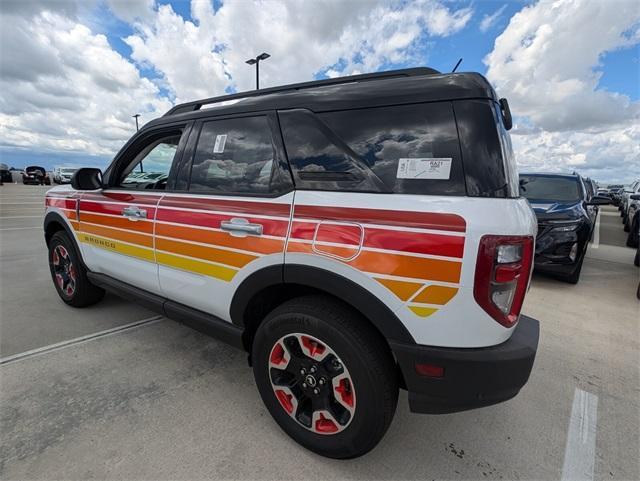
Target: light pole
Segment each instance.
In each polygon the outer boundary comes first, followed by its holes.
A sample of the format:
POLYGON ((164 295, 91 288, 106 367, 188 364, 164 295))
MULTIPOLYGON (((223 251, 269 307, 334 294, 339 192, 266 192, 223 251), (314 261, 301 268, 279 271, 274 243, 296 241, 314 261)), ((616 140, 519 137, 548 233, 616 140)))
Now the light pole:
POLYGON ((264 52, 254 58, 252 58, 246 61, 247 64, 252 65, 256 64, 256 90, 260 89, 259 88, 259 63, 261 60, 265 60, 271 56, 267 53, 264 52))
POLYGON ((138 119, 140 116, 140 114, 136 114, 131 117, 135 118, 136 126, 136 131, 140 130, 139 129, 138 119))

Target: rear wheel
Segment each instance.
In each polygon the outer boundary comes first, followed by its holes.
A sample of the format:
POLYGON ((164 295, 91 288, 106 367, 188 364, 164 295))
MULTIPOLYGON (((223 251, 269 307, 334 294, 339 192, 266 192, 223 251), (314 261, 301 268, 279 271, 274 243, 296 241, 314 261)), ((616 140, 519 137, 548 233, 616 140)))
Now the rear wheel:
POLYGON ((104 290, 90 283, 86 270, 80 261, 79 255, 74 244, 64 231, 59 231, 54 234, 49 242, 49 263, 52 280, 60 298, 66 303, 75 307, 85 307, 94 304, 102 299, 104 295, 104 290))
POLYGON ((263 401, 274 419, 287 434, 303 446, 321 455, 334 458, 353 458, 364 454, 376 446, 387 430, 395 412, 398 394, 398 383, 393 360, 386 343, 358 314, 339 302, 322 296, 306 296, 288 301, 271 312, 259 327, 253 344, 252 355, 255 379, 263 401))

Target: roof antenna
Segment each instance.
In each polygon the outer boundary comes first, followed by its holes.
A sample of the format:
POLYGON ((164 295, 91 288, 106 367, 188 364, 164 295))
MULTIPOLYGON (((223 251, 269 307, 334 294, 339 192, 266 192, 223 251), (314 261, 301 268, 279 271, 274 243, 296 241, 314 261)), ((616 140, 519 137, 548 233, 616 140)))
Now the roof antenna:
POLYGON ((464 58, 460 58, 453 69, 451 73, 455 73, 458 67, 461 63, 463 59, 464 58))

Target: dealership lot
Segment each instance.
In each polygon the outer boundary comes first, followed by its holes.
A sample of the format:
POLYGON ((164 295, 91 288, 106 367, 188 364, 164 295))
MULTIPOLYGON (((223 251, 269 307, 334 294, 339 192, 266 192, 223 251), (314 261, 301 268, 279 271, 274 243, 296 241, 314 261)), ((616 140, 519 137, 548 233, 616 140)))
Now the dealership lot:
POLYGON ((477 411, 441 416, 412 415, 408 410, 405 395, 401 394, 396 417, 386 437, 370 455, 351 461, 332 461, 307 452, 282 433, 263 407, 244 354, 194 331, 111 295, 95 307, 79 310, 68 308, 59 300, 51 284, 42 233, 43 195, 49 187, 6 185, 0 188, 0 355, 5 362, 0 367, 0 475, 4 479, 75 479, 79 478, 148 479, 244 478, 250 479, 571 479, 577 472, 584 479, 638 479, 640 391, 640 303, 635 296, 639 271, 633 264, 634 250, 624 247, 625 236, 617 209, 604 207, 578 286, 535 275, 523 312, 541 321, 540 349, 531 379, 517 398, 506 403, 477 411))

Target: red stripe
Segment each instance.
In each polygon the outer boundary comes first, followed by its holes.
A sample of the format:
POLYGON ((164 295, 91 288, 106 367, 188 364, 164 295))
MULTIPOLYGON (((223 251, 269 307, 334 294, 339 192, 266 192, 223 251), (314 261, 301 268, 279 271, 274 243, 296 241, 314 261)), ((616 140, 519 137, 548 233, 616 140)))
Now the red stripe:
MULTIPOLYGON (((220 228, 220 222, 230 220, 234 217, 230 215, 196 212, 171 210, 160 208, 157 215, 157 220, 212 228, 220 228)), ((272 236, 285 237, 287 232, 288 221, 257 218, 253 218, 248 216, 243 216, 243 218, 254 224, 259 224, 263 226, 263 234, 272 236)))
POLYGON ((159 205, 169 207, 199 209, 205 210, 235 212, 246 214, 277 216, 289 217, 290 213, 290 204, 269 203, 246 201, 237 201, 222 199, 188 198, 181 197, 164 197, 159 205))
MULTIPOLYGON (((84 199, 81 199, 80 204, 80 212, 91 212, 121 216, 123 215, 123 209, 126 208, 126 205, 109 204, 92 201, 88 201, 84 199)), ((155 213, 155 208, 150 206, 145 205, 143 210, 147 210, 147 219, 153 220, 155 213)))
POLYGON ((332 220, 338 220, 365 223, 429 229, 457 232, 466 232, 466 222, 461 216, 454 214, 384 210, 335 207, 319 207, 307 205, 295 205, 294 217, 298 218, 332 220))
POLYGON ((127 203, 145 205, 151 205, 155 206, 160 198, 157 196, 143 195, 136 193, 125 193, 117 192, 119 193, 105 191, 101 194, 87 193, 82 197, 82 200, 105 201, 127 203))
POLYGON ((69 209, 76 209, 76 200, 72 199, 59 198, 53 199, 55 198, 46 198, 46 205, 48 206, 69 209))
POLYGON ((366 228, 364 244, 367 247, 393 250, 397 251, 462 258, 464 249, 464 237, 456 236, 395 231, 373 228, 366 228))

